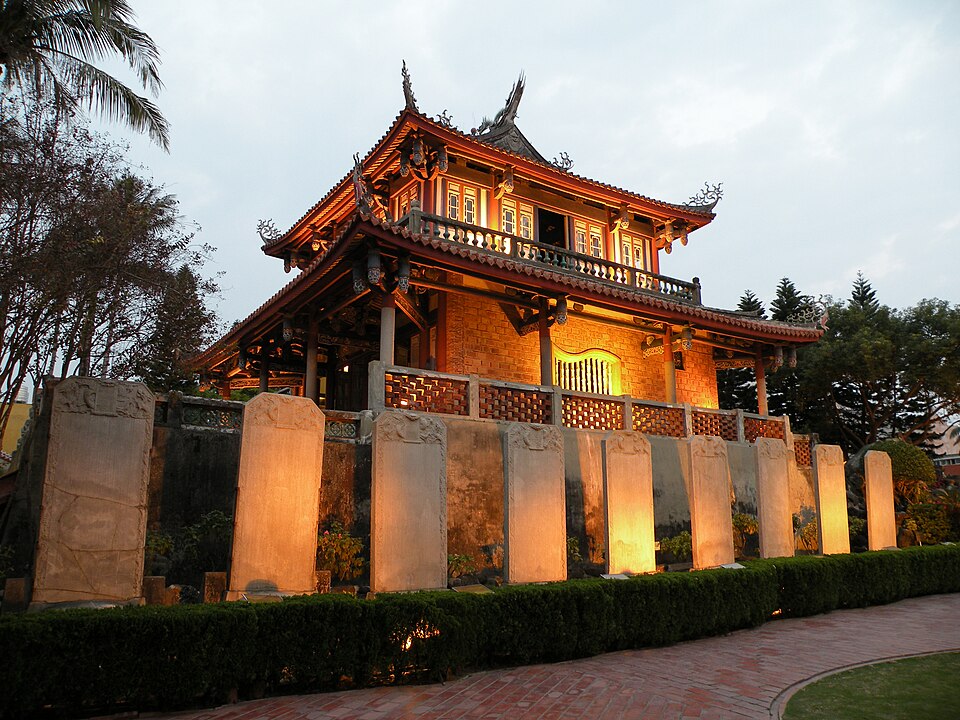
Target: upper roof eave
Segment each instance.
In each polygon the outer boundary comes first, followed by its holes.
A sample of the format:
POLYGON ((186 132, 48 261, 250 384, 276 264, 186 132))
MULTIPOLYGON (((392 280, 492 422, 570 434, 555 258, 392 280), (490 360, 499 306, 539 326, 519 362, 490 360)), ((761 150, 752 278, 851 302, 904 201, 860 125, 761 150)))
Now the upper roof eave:
MULTIPOLYGON (((424 114, 405 108, 397 116, 388 129, 360 161, 365 172, 377 171, 382 163, 384 151, 399 141, 407 126, 431 132, 445 142, 458 144, 461 148, 469 148, 487 160, 511 165, 523 175, 532 175, 542 182, 558 184, 569 190, 577 191, 612 204, 626 203, 635 205, 637 211, 661 219, 683 219, 690 223, 694 230, 706 225, 716 217, 712 206, 691 206, 674 204, 652 198, 560 169, 545 161, 541 162, 487 143, 482 136, 474 136, 444 125, 424 114)), ((352 192, 352 172, 348 172, 340 181, 306 212, 284 233, 261 247, 265 254, 279 256, 310 224, 310 219, 336 198, 352 192)))

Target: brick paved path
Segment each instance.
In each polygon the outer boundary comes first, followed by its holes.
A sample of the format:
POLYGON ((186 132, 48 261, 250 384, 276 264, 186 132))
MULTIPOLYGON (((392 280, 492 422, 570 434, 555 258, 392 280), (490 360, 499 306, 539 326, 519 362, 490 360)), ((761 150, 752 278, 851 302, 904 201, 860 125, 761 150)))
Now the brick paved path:
POLYGON ((178 720, 292 720, 410 718, 430 720, 461 718, 613 718, 654 720, 684 718, 772 718, 790 687, 823 672, 880 659, 960 648, 960 593, 911 599, 889 605, 772 622, 761 627, 669 647, 612 653, 582 660, 482 672, 440 685, 393 687, 269 699, 174 715, 178 720))

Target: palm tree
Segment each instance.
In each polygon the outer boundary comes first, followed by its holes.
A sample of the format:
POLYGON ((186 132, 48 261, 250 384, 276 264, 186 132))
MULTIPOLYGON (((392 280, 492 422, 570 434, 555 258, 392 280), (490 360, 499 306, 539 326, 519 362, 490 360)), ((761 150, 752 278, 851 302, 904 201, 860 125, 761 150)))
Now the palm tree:
POLYGON ((92 63, 118 54, 137 75, 142 86, 155 97, 162 86, 157 69, 159 58, 157 47, 149 36, 131 23, 134 15, 126 0, 0 0, 0 83, 7 89, 17 86, 42 98, 52 98, 60 109, 72 110, 81 104, 111 120, 125 122, 138 133, 146 131, 152 140, 165 149, 169 148, 169 127, 156 105, 92 63))

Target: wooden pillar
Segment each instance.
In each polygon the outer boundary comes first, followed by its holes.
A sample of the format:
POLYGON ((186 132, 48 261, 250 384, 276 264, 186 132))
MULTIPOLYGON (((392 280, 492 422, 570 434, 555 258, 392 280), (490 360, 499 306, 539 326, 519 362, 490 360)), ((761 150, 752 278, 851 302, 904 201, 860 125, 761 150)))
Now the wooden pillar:
POLYGON ((330 346, 327 353, 327 361, 325 370, 326 380, 326 401, 325 405, 326 409, 335 409, 338 401, 337 394, 337 380, 339 369, 340 355, 338 346, 330 346))
POLYGON ((672 329, 669 325, 665 325, 665 331, 663 339, 663 352, 664 372, 665 394, 666 402, 671 403, 677 403, 675 366, 673 354, 673 346, 672 329))
POLYGON ((231 382, 228 378, 221 383, 217 386, 221 399, 226 400, 230 400, 231 396, 231 382))
MULTIPOLYGON (((448 306, 449 294, 445 291, 440 291, 438 297, 436 356, 435 369, 441 372, 446 372, 448 369, 447 357, 448 359, 448 337, 447 332, 448 306)), ((458 352, 462 351, 461 347, 458 352)))
POLYGON ((765 377, 765 368, 761 349, 758 346, 755 359, 755 370, 757 391, 758 403, 758 413, 765 416, 769 414, 765 377))
POLYGON ((308 323, 306 350, 306 364, 303 389, 304 395, 316 403, 318 399, 317 366, 317 360, 318 323, 315 318, 311 318, 308 323))
POLYGON ((387 365, 394 365, 395 354, 396 301, 394 295, 389 293, 383 296, 381 312, 380 333, 380 360, 387 365))
POLYGON ((269 388, 269 357, 266 348, 261 354, 261 363, 259 379, 259 388, 260 392, 266 392, 269 388))
POLYGON ((548 313, 549 307, 548 302, 545 298, 540 300, 539 334, 540 346, 540 363, 541 377, 540 384, 546 386, 553 385, 553 357, 552 344, 549 324, 548 319, 548 313))

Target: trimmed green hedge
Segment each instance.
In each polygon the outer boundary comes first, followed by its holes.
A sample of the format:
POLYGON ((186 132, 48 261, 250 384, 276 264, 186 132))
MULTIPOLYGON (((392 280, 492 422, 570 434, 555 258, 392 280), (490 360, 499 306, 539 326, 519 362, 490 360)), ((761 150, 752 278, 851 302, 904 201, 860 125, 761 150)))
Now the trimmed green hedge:
POLYGON ((248 697, 444 677, 449 671, 569 659, 620 649, 662 645, 763 624, 779 609, 784 616, 803 616, 837 609, 883 603, 917 595, 960 591, 960 546, 940 546, 853 555, 751 561, 745 569, 650 575, 622 581, 582 580, 547 585, 507 587, 487 596, 441 592, 381 596, 372 602, 339 595, 297 597, 280 603, 78 610, 0 617, 0 714, 8 718, 40 713, 45 707, 77 715, 124 708, 169 709, 224 702, 236 693, 248 697))

